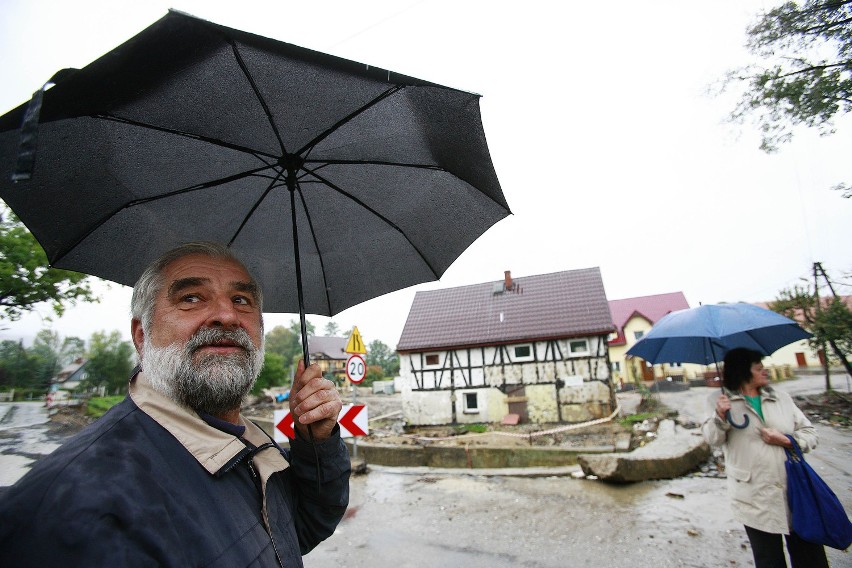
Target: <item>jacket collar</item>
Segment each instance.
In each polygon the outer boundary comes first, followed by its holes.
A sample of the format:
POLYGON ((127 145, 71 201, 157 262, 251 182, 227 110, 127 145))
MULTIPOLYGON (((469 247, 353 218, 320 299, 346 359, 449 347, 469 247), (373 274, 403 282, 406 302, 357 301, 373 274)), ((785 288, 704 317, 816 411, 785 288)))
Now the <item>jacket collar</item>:
MULTIPOLYGON (((252 422, 240 415, 240 423, 245 429, 242 439, 212 426, 199 417, 197 413, 188 407, 179 404, 155 391, 145 377, 143 372, 139 372, 130 380, 129 395, 138 408, 172 434, 191 455, 211 474, 221 475, 245 454, 249 453, 249 447, 243 439, 255 447, 270 442, 270 437, 252 422)), ((287 468, 288 464, 277 447, 259 453, 253 458, 264 481, 273 473, 287 468)))

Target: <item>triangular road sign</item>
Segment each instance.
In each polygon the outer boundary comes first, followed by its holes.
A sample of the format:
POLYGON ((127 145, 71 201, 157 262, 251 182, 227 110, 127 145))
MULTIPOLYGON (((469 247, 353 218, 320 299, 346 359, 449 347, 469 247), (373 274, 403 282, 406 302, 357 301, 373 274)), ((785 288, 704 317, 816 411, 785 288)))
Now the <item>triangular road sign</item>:
POLYGON ((367 351, 361 336, 356 325, 354 326, 345 349, 345 352, 351 354, 366 354, 367 351))

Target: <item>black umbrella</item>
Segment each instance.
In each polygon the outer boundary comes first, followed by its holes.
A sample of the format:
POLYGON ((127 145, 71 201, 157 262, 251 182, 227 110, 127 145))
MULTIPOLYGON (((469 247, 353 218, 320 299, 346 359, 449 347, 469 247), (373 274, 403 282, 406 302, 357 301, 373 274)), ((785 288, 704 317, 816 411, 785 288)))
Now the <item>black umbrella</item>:
POLYGON ((51 88, 37 92, 32 101, 0 117, 0 195, 43 245, 51 265, 132 286, 145 266, 165 250, 189 241, 210 240, 229 244, 263 286, 266 312, 300 312, 306 356, 305 313, 331 316, 351 306, 386 293, 439 278, 454 260, 488 228, 510 213, 491 161, 479 113, 479 96, 228 28, 174 11, 83 69, 58 73, 51 88))

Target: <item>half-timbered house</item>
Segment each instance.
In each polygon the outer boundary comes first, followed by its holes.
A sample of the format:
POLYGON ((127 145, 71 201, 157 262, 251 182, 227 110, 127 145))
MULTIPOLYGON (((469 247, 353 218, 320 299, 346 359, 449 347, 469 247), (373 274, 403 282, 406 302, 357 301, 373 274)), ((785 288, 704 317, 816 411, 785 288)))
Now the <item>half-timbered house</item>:
POLYGON ((405 419, 411 425, 427 425, 497 422, 515 414, 519 420, 540 423, 579 422, 608 415, 616 408, 608 355, 607 337, 614 329, 599 268, 589 268, 513 279, 508 270, 500 281, 439 290, 417 292, 397 347, 400 358, 400 380, 405 419))

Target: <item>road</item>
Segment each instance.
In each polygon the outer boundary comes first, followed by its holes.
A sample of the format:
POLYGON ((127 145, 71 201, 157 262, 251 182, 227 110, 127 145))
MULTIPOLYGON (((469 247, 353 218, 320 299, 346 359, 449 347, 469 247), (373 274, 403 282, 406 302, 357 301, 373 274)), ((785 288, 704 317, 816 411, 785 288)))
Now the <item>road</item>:
MULTIPOLYGON (((672 480, 653 481, 624 485, 609 485, 596 481, 555 476, 538 478, 486 475, 469 470, 455 472, 371 466, 368 473, 352 478, 350 508, 333 536, 304 558, 306 568, 338 568, 342 566, 369 566, 373 568, 415 568, 436 566, 553 568, 578 567, 634 568, 638 566, 707 568, 754 565, 743 528, 730 520, 724 480, 711 477, 688 476, 672 480)), ((47 427, 44 409, 37 403, 0 405, 0 487, 10 484, 27 470, 32 461, 56 448, 59 442, 47 427)), ((839 496, 848 510, 852 510, 852 433, 817 424, 821 446, 807 458, 839 496)), ((709 389, 696 388, 680 393, 659 393, 664 403, 698 422, 709 389)), ((778 384, 793 395, 821 392, 824 386, 821 377, 806 377, 778 384)), ((828 548, 832 567, 852 568, 852 555, 828 548)))

